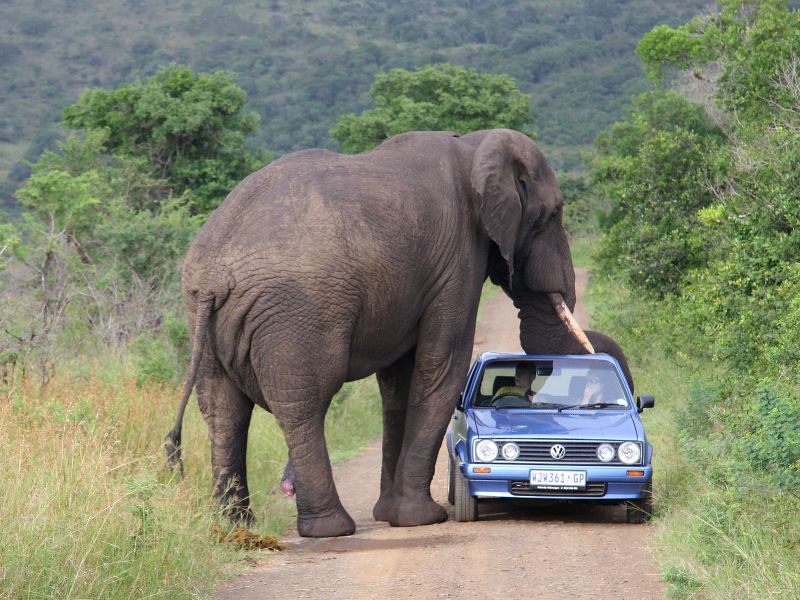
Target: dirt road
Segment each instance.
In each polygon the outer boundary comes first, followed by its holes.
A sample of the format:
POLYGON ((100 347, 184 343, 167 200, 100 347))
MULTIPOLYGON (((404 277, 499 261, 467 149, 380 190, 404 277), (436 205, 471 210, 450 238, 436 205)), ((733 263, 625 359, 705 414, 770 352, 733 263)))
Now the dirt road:
MULTIPOLYGON (((376 441, 361 456, 333 467, 341 501, 357 523, 357 533, 351 537, 319 540, 298 538, 294 532, 283 540, 288 550, 267 556, 251 572, 217 590, 220 598, 234 600, 274 598, 354 599, 395 598, 505 598, 616 600, 647 600, 664 598, 662 584, 649 546, 652 526, 626 524, 623 507, 545 506, 506 502, 481 502, 479 522, 458 523, 451 520, 441 524, 411 528, 395 528, 373 521, 371 512, 379 490, 380 444, 376 441)), ((501 294, 484 307, 476 335, 475 350, 519 350, 517 316, 508 298, 501 294)), ((440 454, 432 488, 433 498, 448 509, 452 518, 452 508, 446 501, 446 453, 440 454)), ((586 280, 585 272, 578 272, 579 299, 586 280)), ((586 312, 575 310, 580 323, 587 325, 586 312)))

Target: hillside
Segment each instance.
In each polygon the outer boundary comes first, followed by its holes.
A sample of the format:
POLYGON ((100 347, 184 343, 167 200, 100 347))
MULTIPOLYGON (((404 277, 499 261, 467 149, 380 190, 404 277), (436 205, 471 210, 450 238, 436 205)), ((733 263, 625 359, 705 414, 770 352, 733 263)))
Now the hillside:
POLYGON ((371 0, 312 0, 299 3, 282 0, 233 0, 224 5, 208 0, 99 0, 89 3, 72 0, 54 0, 14 3, 4 0, 0 2, 0 91, 4 104, 0 116, 0 176, 6 193, 28 173, 19 160, 32 159, 55 138, 61 110, 89 86, 111 87, 153 73, 158 66, 171 62, 184 63, 201 72, 225 69, 238 73, 239 83, 249 94, 250 107, 262 116, 261 128, 252 143, 278 154, 304 147, 334 145, 327 133, 339 114, 362 110, 368 103, 367 91, 377 71, 446 61, 486 71, 509 73, 532 98, 539 139, 558 168, 571 169, 580 164, 580 151, 591 143, 598 132, 624 115, 630 96, 648 87, 633 49, 640 36, 658 22, 677 23, 687 20, 706 4, 701 0, 583 0, 441 1, 434 4, 420 0, 388 3, 371 0))

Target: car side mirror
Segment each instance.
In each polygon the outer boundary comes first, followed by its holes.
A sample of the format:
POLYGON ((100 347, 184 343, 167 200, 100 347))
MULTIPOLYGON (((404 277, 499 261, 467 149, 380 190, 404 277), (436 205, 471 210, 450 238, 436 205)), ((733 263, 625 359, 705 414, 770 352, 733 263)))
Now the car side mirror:
POLYGON ((648 395, 641 396, 637 396, 637 407, 639 414, 646 408, 653 408, 655 405, 655 400, 654 396, 648 395))

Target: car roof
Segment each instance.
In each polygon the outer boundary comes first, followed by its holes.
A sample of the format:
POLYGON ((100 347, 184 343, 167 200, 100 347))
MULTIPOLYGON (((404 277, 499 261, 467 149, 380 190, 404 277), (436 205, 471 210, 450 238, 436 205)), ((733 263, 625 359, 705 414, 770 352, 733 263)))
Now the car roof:
POLYGON ((545 355, 530 355, 519 352, 491 352, 487 351, 481 353, 476 357, 476 361, 481 362, 486 362, 498 360, 552 360, 556 359, 563 360, 577 359, 582 361, 589 360, 608 362, 618 365, 618 361, 612 356, 604 353, 571 355, 557 355, 553 354, 545 355))

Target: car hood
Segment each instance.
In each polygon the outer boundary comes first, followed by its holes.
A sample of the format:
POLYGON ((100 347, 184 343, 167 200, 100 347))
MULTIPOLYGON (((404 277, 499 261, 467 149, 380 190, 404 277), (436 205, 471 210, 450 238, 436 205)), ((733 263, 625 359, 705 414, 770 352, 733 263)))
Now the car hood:
POLYGON ((625 439, 638 439, 638 432, 632 416, 628 411, 592 411, 583 413, 522 410, 509 409, 505 410, 482 409, 472 411, 476 432, 479 436, 494 436, 513 437, 518 436, 544 438, 559 438, 606 439, 610 440, 625 439))

